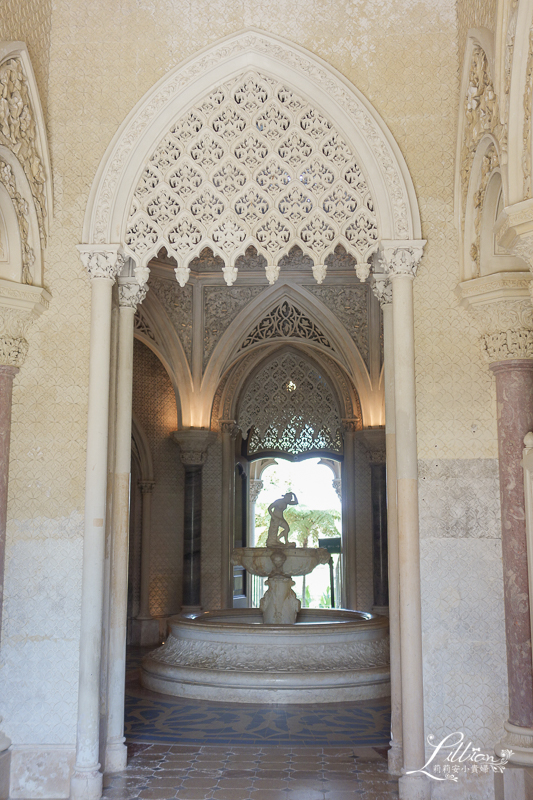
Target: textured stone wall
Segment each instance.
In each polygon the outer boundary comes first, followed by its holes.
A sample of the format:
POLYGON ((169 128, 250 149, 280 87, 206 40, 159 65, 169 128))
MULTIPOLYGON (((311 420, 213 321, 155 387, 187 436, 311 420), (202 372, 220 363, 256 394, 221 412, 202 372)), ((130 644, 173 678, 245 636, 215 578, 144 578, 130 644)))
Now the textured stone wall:
POLYGON ((136 340, 134 351, 133 410, 149 442, 154 467, 154 488, 152 494, 150 568, 150 611, 153 616, 167 616, 180 611, 182 597, 181 586, 183 549, 183 493, 184 471, 180 459, 178 446, 170 436, 177 428, 177 417, 175 395, 169 377, 159 359, 148 347, 136 340))

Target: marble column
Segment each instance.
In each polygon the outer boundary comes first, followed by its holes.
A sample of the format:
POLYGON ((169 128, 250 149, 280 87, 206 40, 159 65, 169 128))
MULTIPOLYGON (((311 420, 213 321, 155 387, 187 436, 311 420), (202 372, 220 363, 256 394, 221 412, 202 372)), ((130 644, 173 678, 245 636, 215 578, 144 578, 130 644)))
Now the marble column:
POLYGON ((239 429, 236 424, 235 420, 219 420, 222 437, 222 485, 221 508, 222 523, 221 528, 221 602, 223 608, 233 608, 233 573, 230 559, 234 540, 234 509, 235 487, 235 440, 239 429))
POLYGON ((99 761, 101 654, 104 587, 105 530, 107 481, 111 319, 112 289, 115 279, 123 264, 118 248, 112 245, 86 245, 79 248, 82 261, 91 279, 91 316, 85 502, 85 518, 82 585, 76 759, 71 781, 71 800, 99 800, 102 793, 102 774, 99 761))
POLYGON ((419 536, 418 517, 418 479, 417 460, 413 282, 425 243, 421 241, 381 242, 381 257, 392 285, 394 360, 394 378, 398 523, 400 591, 400 639, 402 691, 403 768, 399 783, 400 800, 429 800, 431 789, 428 779, 420 774, 410 774, 422 767, 425 760, 421 604, 419 536))
MULTIPOLYGON (((496 381, 501 512, 502 522, 502 546, 509 702, 509 719, 504 725, 506 733, 495 749, 498 754, 503 749, 513 749, 512 763, 533 766, 533 687, 530 618, 524 488, 522 466, 522 450, 524 437, 533 427, 533 359, 508 358, 502 361, 493 361, 490 366, 496 381)), ((494 337, 485 337, 491 355, 496 358, 502 349, 493 350, 494 337)))
POLYGON ((207 458, 207 449, 215 437, 209 430, 191 429, 175 432, 174 437, 180 446, 180 457, 185 470, 184 493, 184 529, 183 558, 182 613, 193 613, 201 611, 201 558, 202 536, 202 470, 207 458))
POLYGON ((108 667, 107 729, 105 755, 105 773, 120 772, 127 767, 127 751, 124 734, 124 711, 127 623, 129 522, 131 452, 132 402, 134 317, 137 306, 146 296, 147 289, 140 286, 135 278, 118 278, 119 313, 118 351, 116 381, 115 458, 113 482, 109 626, 108 667))
POLYGON ((344 607, 353 610, 357 609, 356 539, 356 521, 354 495, 355 483, 355 474, 354 453, 355 435, 358 427, 357 420, 343 419, 343 441, 342 484, 344 488, 342 495, 342 523, 343 595, 342 602, 344 607))

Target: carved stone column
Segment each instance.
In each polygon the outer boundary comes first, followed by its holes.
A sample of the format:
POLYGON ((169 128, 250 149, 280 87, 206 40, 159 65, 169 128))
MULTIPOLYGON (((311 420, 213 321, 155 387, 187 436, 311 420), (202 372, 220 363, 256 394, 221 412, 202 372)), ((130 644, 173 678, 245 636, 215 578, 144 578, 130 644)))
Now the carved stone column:
POLYGON ((71 781, 71 800, 99 800, 102 792, 102 777, 99 760, 101 650, 104 586, 105 528, 107 483, 111 318, 112 288, 116 277, 123 265, 123 260, 116 245, 85 245, 79 247, 81 259, 88 273, 91 283, 91 318, 89 376, 89 401, 87 435, 85 514, 80 639, 80 671, 79 675, 76 762, 71 781))
POLYGON ((391 774, 400 776, 403 763, 401 697, 400 611, 399 606, 400 579, 399 570, 399 553, 397 507, 396 446, 396 431, 394 385, 394 347, 392 295, 392 286, 387 275, 375 274, 373 290, 380 302, 383 317, 385 416, 387 499, 387 540, 390 648, 391 696, 391 738, 388 756, 388 767, 391 774))
POLYGON ((354 442, 358 424, 356 419, 343 419, 343 442, 342 483, 345 488, 342 499, 342 510, 343 594, 343 607, 356 610, 357 606, 356 541, 356 521, 354 497, 355 477, 354 450, 354 442))
POLYGON ((235 439, 239 430, 234 420, 219 420, 222 437, 222 486, 221 509, 222 515, 221 538, 221 599, 223 608, 231 608, 233 604, 233 582, 232 578, 231 553, 233 549, 234 527, 235 470, 235 439))
POLYGON ((182 613, 192 613, 201 611, 201 550, 202 528, 202 469, 207 459, 207 449, 216 436, 206 429, 191 429, 174 432, 174 437, 180 448, 180 457, 185 470, 184 497, 184 539, 183 562, 183 592, 182 613))
POLYGON ((403 774, 399 781, 400 797, 404 800, 430 800, 430 783, 424 776, 407 774, 421 768, 425 762, 420 569, 418 510, 418 490, 414 330, 413 284, 425 241, 382 242, 381 249, 382 260, 392 285, 394 360, 397 491, 400 590, 400 642, 402 673, 403 774))
POLYGON ((124 734, 124 710, 127 622, 129 519, 129 506, 131 451, 134 317, 137 305, 145 299, 147 289, 140 286, 135 278, 118 278, 119 311, 118 358, 117 362, 116 383, 115 459, 113 485, 109 625, 107 728, 105 755, 105 773, 119 772, 125 769, 127 764, 127 753, 124 734))

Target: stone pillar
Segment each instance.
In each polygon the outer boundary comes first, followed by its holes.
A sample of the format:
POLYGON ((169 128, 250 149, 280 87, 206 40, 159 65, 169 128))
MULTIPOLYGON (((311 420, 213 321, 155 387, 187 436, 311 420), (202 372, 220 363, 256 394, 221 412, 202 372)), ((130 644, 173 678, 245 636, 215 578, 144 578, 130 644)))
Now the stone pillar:
POLYGON ((183 579, 182 588, 183 592, 182 613, 193 613, 201 611, 201 547, 202 525, 202 469, 207 457, 207 450, 215 435, 206 429, 191 429, 175 432, 174 437, 180 446, 180 454, 182 463, 185 469, 184 496, 184 538, 183 561, 183 579))
POLYGON ((425 242, 421 241, 382 242, 382 258, 392 284, 394 360, 397 493, 400 590, 400 644, 402 672, 403 771, 398 785, 401 800, 429 800, 431 790, 428 779, 424 776, 408 773, 421 769, 425 761, 420 570, 418 514, 418 482, 417 459, 413 284, 425 242))
POLYGON ((135 626, 137 630, 136 641, 141 645, 157 645, 160 639, 159 630, 159 622, 151 616, 149 603, 150 599, 151 527, 151 516, 152 494, 155 484, 154 480, 143 480, 138 483, 142 496, 141 545, 140 590, 140 604, 135 626))
POLYGON ((111 308, 113 283, 124 262, 114 245, 86 245, 79 248, 82 261, 91 279, 91 320, 85 502, 85 523, 82 586, 76 760, 71 780, 71 800, 99 800, 102 792, 102 776, 99 759, 100 689, 101 653, 104 582, 105 533, 110 364, 111 308))
POLYGON ((530 613, 527 558, 524 487, 522 465, 522 450, 524 437, 533 427, 533 331, 508 331, 486 335, 484 343, 496 381, 501 512, 502 522, 502 545, 509 701, 509 718, 504 725, 506 733, 495 749, 499 755, 503 749, 512 749, 511 763, 533 766, 533 688, 530 613), (512 355, 529 357, 513 359, 512 355))
POLYGON ((386 440, 387 510, 387 534, 389 609, 391 692, 391 740, 388 755, 388 767, 391 774, 400 776, 403 762, 401 692, 400 616, 399 607, 399 591, 400 587, 397 509, 396 440, 394 386, 394 347, 392 295, 392 286, 386 277, 384 281, 380 281, 379 296, 383 317, 384 351, 384 380, 385 402, 386 440))
POLYGON ((128 575, 129 519, 131 452, 134 317, 137 306, 145 297, 147 290, 139 286, 135 278, 119 278, 119 325, 116 394, 115 459, 113 486, 109 626, 107 729, 105 756, 105 773, 121 772, 127 766, 127 751, 124 734, 124 710, 126 655, 128 575))
POLYGON ((342 500, 342 520, 343 596, 342 601, 343 607, 353 610, 357 609, 356 537, 356 524, 354 494, 355 480, 354 455, 354 442, 357 429, 357 420, 344 419, 343 424, 343 444, 342 481, 344 488, 342 500))
POLYGON ((221 533, 221 600, 223 608, 233 608, 233 579, 231 561, 231 554, 233 549, 234 529, 235 468, 235 440, 238 430, 235 420, 219 420, 222 437, 222 486, 221 509, 222 520, 221 533))

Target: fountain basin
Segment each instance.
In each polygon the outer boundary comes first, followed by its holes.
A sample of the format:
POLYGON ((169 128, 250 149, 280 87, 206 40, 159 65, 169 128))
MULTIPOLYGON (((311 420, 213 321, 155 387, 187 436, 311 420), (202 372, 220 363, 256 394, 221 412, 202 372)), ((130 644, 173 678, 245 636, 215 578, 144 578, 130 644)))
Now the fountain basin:
POLYGON ((250 703, 324 703, 384 697, 390 694, 388 618, 356 611, 330 609, 304 609, 299 612, 295 625, 264 625, 260 609, 232 609, 203 613, 193 617, 177 616, 169 620, 170 634, 164 645, 144 658, 141 667, 141 682, 147 688, 159 693, 197 699, 250 703))
POLYGON ((232 563, 243 567, 250 573, 263 577, 268 577, 274 574, 292 577, 306 575, 312 572, 317 565, 328 563, 331 554, 324 548, 306 548, 287 545, 279 545, 270 547, 240 548, 233 550, 232 557, 232 563))

